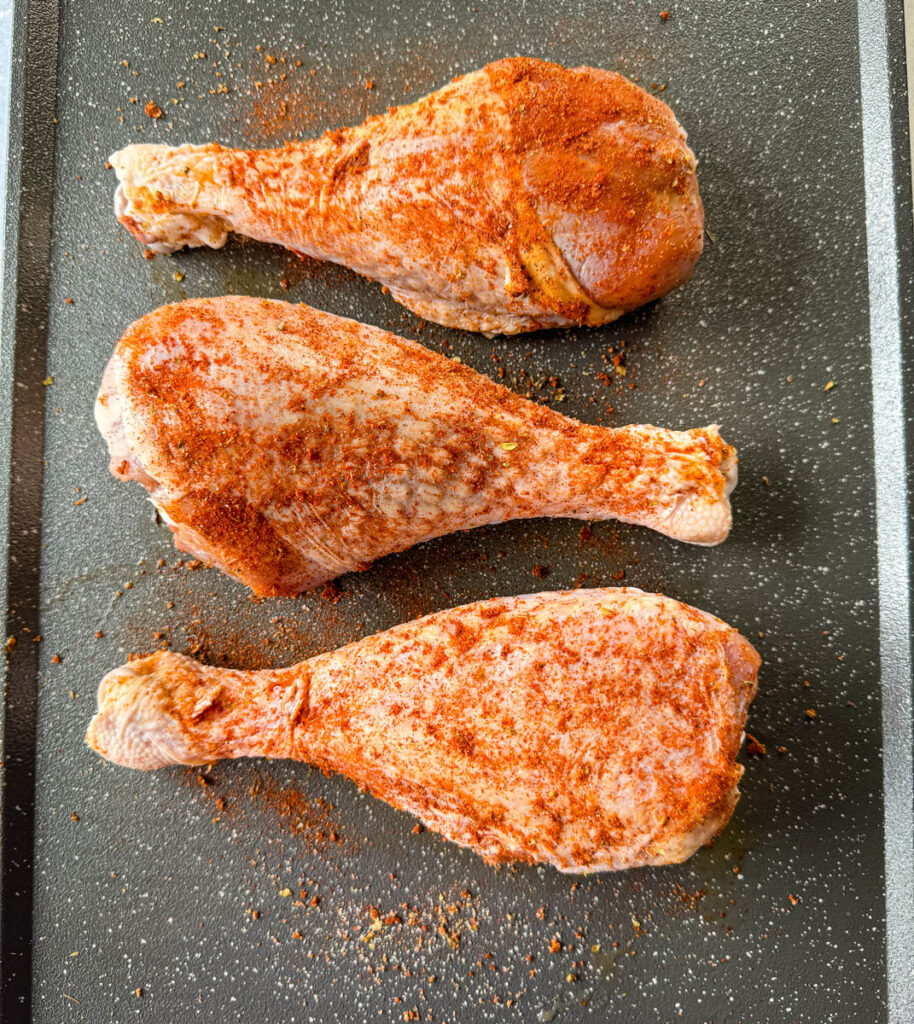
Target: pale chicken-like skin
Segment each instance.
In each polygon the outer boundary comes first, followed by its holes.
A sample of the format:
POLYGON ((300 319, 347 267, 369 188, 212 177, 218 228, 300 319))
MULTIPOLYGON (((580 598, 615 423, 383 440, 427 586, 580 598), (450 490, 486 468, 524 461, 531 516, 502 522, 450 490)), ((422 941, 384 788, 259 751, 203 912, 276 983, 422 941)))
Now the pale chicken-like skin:
POLYGON ((119 342, 107 368, 96 406, 96 420, 109 445, 111 473, 143 484, 173 532, 178 546, 263 594, 292 595, 433 537, 517 518, 560 516, 589 520, 617 519, 644 525, 680 540, 713 545, 727 537, 731 519, 728 495, 736 481, 736 454, 714 427, 678 432, 643 425, 611 429, 586 425, 516 395, 473 370, 390 333, 300 305, 243 297, 189 300, 155 310, 132 325, 119 342))
POLYGON ((736 803, 742 767, 735 762, 761 662, 753 647, 735 629, 706 613, 659 595, 626 588, 570 591, 484 601, 426 616, 288 668, 250 672, 208 667, 172 652, 157 652, 114 670, 100 684, 97 712, 86 735, 88 744, 107 759, 128 767, 148 770, 176 764, 198 765, 235 757, 291 758, 346 775, 381 799, 420 818, 428 827, 482 855, 489 862, 517 860, 547 863, 567 872, 588 872, 681 862, 726 825, 736 803))
POLYGON ((395 299, 425 319, 468 330, 509 334, 546 327, 604 323, 671 290, 688 278, 702 249, 703 215, 692 153, 671 108, 618 74, 586 67, 572 69, 530 58, 509 58, 463 76, 421 100, 348 128, 272 150, 234 150, 217 145, 130 145, 109 157, 119 180, 114 211, 120 220, 150 251, 167 254, 185 246, 223 246, 229 230, 306 255, 342 263, 388 287, 395 299))

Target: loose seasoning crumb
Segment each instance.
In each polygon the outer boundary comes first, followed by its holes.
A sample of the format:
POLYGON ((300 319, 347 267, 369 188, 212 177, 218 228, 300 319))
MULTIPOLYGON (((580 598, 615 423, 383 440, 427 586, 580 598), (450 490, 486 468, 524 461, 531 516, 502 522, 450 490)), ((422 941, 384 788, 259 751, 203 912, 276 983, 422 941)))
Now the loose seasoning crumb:
POLYGON ((670 15, 670 11, 665 10, 660 13, 660 15, 661 19, 665 21, 669 19, 670 15))
POLYGON ((829 391, 835 387, 835 382, 830 380, 826 384, 823 391, 829 391))
POLYGON ((135 994, 136 998, 141 998, 143 995, 143 990, 142 988, 138 988, 135 990, 135 994))
POLYGON ((55 653, 51 659, 52 664, 61 664, 61 658, 59 654, 55 653))
POLYGON ((162 111, 154 101, 150 100, 145 106, 144 111, 147 116, 154 119, 158 119, 162 117, 162 111))
POLYGON ((41 383, 46 387, 52 385, 54 381, 54 377, 50 375, 44 379, 41 383))
POLYGON ((794 906, 798 904, 798 898, 791 894, 788 894, 788 898, 790 902, 794 906))
POLYGON ((70 817, 73 822, 77 822, 80 820, 78 815, 74 812, 75 813, 71 813, 70 817))
POLYGON ((143 257, 148 261, 152 261, 155 257, 155 253, 148 249, 143 249, 143 257))
POLYGON ((533 566, 532 571, 533 575, 539 578, 543 578, 547 576, 549 571, 547 567, 538 564, 533 566))
POLYGON ((815 719, 817 715, 815 708, 809 708, 805 710, 805 715, 810 719, 815 719))
POLYGON ((562 947, 561 943, 558 938, 553 938, 549 945, 549 952, 555 954, 561 951, 562 947))
POLYGON ((9 636, 5 643, 5 651, 7 654, 11 653, 17 642, 16 638, 13 636, 9 636))
POLYGON ((762 757, 766 755, 767 751, 766 746, 753 736, 747 733, 746 735, 747 743, 747 752, 749 756, 753 756, 762 757))
POLYGON ((290 897, 292 894, 290 889, 286 887, 281 890, 279 894, 281 897, 286 898, 290 897))
POLYGON ((95 636, 97 638, 102 638, 104 634, 102 630, 100 629, 96 631, 95 636))
POLYGON ((73 506, 77 507, 81 506, 87 502, 88 498, 87 496, 83 496, 83 497, 73 502, 73 506))
POLYGON ((177 282, 183 281, 185 277, 184 273, 179 271, 175 271, 173 275, 173 279, 177 282))

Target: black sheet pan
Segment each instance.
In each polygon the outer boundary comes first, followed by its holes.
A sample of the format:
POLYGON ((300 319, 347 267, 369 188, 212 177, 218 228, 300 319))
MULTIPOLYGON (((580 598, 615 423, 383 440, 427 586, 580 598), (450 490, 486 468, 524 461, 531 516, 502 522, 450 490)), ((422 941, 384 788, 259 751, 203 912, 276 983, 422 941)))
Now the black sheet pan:
POLYGON ((910 691, 906 436, 901 340, 910 336, 912 222, 901 5, 671 3, 589 2, 277 2, 121 3, 21 0, 16 13, 3 321, 6 636, 0 901, 0 1012, 5 1021, 341 1021, 400 1020, 900 1022, 913 1021, 910 691), (755 641, 766 663, 748 729, 768 752, 747 762, 742 799, 727 831, 683 866, 576 879, 533 867, 492 869, 345 783, 298 765, 251 762, 140 775, 102 763, 82 743, 100 677, 129 653, 169 645, 244 668, 285 664, 433 610, 488 596, 623 582, 685 600, 722 616, 755 641), (715 550, 688 548, 634 527, 535 520, 440 539, 340 580, 342 596, 258 601, 215 572, 181 562, 140 489, 115 482, 92 421, 92 399, 115 340, 131 320, 167 300, 232 291, 287 298, 396 330, 491 374, 496 350, 515 389, 554 402, 542 378, 559 377, 567 397, 560 410, 593 423, 719 424, 742 456, 732 538, 715 550), (515 53, 618 69, 672 104, 697 154, 709 236, 695 276, 682 290, 608 327, 491 341, 422 323, 355 275, 248 242, 149 262, 112 217, 108 154, 130 141, 206 141, 258 146, 348 123, 418 96, 489 60, 515 53), (624 344, 626 375, 603 382, 604 355, 624 344), (371 933, 371 908, 394 921, 371 933), (151 99, 165 116, 144 115, 151 99))

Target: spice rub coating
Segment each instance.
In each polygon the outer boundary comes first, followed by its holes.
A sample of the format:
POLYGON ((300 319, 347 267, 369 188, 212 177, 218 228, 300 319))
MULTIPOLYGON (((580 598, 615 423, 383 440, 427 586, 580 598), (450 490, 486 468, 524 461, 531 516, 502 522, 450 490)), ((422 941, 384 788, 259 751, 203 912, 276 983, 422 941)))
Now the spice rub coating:
POLYGON ((414 104, 392 109, 359 125, 269 150, 234 150, 217 145, 129 145, 109 158, 119 180, 114 208, 119 219, 150 251, 170 253, 186 245, 221 247, 231 231, 345 265, 387 286, 396 300, 428 320, 463 329, 508 334, 545 327, 604 323, 667 292, 688 278, 702 250, 703 216, 693 154, 670 107, 618 74, 587 67, 573 69, 531 58, 508 58, 457 79, 414 104))
POLYGON ((443 534, 516 518, 560 516, 591 520, 617 519, 650 527, 672 537, 701 544, 722 542, 730 527, 729 493, 736 481, 736 455, 713 427, 677 432, 644 425, 612 429, 588 426, 516 395, 473 370, 390 333, 301 305, 232 296, 184 301, 151 312, 127 328, 108 365, 96 405, 96 420, 109 445, 111 473, 143 484, 174 533, 178 547, 220 568, 260 594, 292 595, 371 564, 377 558, 443 534))
POLYGON ((102 682, 86 742, 110 761, 140 770, 248 756, 291 758, 347 775, 376 796, 419 817, 428 827, 494 861, 548 862, 563 871, 586 872, 680 862, 726 825, 737 800, 742 767, 735 762, 761 659, 747 640, 719 619, 666 597, 623 588, 570 591, 484 601, 426 616, 286 669, 246 672, 207 667, 181 655, 160 651, 110 672, 102 682))

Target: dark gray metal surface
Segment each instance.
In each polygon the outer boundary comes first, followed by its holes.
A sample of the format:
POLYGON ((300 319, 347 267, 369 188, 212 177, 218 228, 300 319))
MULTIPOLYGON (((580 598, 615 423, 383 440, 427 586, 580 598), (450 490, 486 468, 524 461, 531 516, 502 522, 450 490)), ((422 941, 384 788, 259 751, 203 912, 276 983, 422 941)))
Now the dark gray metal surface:
MULTIPOLYGON (((855 5, 679 4, 664 21, 658 5, 618 2, 388 4, 198 2, 188 7, 134 3, 60 4, 54 181, 30 165, 23 182, 54 196, 50 259, 21 243, 7 279, 4 348, 16 351, 9 627, 18 638, 9 660, 5 747, 2 999, 9 1020, 250 1021, 481 1020, 887 1021, 878 604, 864 175, 855 5), (768 747, 766 758, 748 760, 742 800, 726 833, 684 866, 577 879, 530 867, 495 871, 346 783, 293 764, 238 763, 141 775, 102 763, 82 744, 99 678, 127 654, 159 645, 246 667, 286 664, 434 609, 494 595, 619 582, 666 593, 721 615, 755 641, 766 662, 748 730, 768 747), (515 389, 557 375, 568 396, 560 410, 591 422, 692 426, 717 421, 742 455, 733 535, 720 549, 692 549, 630 527, 534 521, 440 539, 341 580, 341 599, 257 600, 213 571, 183 567, 140 490, 109 478, 91 406, 110 349, 128 322, 165 301, 229 291, 291 298, 401 332, 492 374, 494 350, 515 389), (694 278, 679 292, 603 330, 556 332, 494 342, 421 323, 354 274, 247 242, 150 262, 113 219, 107 154, 130 141, 208 141, 258 146, 340 125, 415 97, 493 58, 517 53, 611 68, 664 90, 696 149, 710 236, 694 278), (38 680, 33 875, 29 772, 32 680, 38 680), (608 347, 625 342, 627 376, 602 381, 608 347), (30 574, 40 559, 39 604, 29 613, 30 574), (370 907, 401 918, 373 933, 370 907), (143 114, 150 99, 165 113, 156 121, 143 114)), ((39 84, 26 82, 26 135, 50 131, 39 84)), ((34 19, 54 5, 31 4, 34 19)), ((555 402, 548 385, 532 395, 555 402)))

